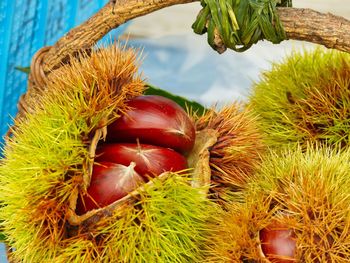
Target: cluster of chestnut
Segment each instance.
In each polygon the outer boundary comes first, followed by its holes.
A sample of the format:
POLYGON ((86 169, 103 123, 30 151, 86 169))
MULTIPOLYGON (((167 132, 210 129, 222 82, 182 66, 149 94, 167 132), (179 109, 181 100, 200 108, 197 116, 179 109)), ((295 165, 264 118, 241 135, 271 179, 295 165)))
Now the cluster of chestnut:
POLYGON ((90 185, 86 194, 78 198, 76 213, 81 215, 91 210, 106 206, 122 198, 150 179, 168 171, 177 172, 188 168, 185 156, 193 148, 195 140, 195 128, 194 124, 183 108, 173 101, 164 97, 153 95, 144 95, 132 99, 127 102, 128 110, 124 113, 114 122, 107 127, 108 132, 106 142, 97 148, 90 185))
MULTIPOLYGON (((107 127, 108 131, 106 142, 97 148, 95 162, 89 188, 87 190, 87 194, 79 197, 76 212, 81 215, 91 210, 104 207, 122 198, 151 179, 167 171, 177 172, 188 168, 185 155, 193 149, 195 141, 195 128, 194 124, 183 108, 171 100, 164 97, 153 95, 146 95, 134 98, 127 102, 128 110, 114 122, 107 127)), ((290 262, 295 252, 296 246, 292 230, 275 222, 260 231, 261 250, 266 257, 274 262, 290 262)))

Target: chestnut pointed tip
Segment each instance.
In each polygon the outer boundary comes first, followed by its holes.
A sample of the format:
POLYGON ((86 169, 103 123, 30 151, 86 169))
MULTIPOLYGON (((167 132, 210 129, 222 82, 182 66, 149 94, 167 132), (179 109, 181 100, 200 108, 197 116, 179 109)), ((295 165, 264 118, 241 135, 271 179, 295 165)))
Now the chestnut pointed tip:
POLYGON ((134 170, 135 170, 136 164, 135 162, 131 161, 128 167, 131 171, 131 169, 134 170))

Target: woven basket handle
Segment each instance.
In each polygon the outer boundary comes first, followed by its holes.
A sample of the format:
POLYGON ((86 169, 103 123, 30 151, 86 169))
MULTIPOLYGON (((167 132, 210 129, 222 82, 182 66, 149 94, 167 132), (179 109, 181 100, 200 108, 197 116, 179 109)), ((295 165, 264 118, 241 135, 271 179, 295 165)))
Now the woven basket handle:
MULTIPOLYGON (((93 16, 82 24, 73 29, 60 39, 52 46, 43 48, 34 56, 32 61, 27 93, 21 99, 19 105, 19 115, 32 110, 30 106, 44 92, 46 92, 46 79, 49 74, 63 64, 68 62, 69 57, 73 56, 80 51, 89 49, 108 32, 131 19, 135 18, 172 5, 189 3, 198 1, 200 0, 111 0, 93 16)), ((330 14, 325 14, 309 9, 287 8, 278 8, 278 13, 285 30, 288 39, 302 40, 319 44, 346 52, 350 52, 350 21, 344 18, 330 14)))

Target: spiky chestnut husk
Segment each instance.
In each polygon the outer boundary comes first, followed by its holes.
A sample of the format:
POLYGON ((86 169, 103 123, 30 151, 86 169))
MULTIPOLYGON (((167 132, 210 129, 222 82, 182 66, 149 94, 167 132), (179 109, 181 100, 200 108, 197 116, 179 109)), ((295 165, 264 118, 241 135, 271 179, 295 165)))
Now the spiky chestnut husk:
POLYGON ((11 257, 22 262, 178 262, 195 261, 201 258, 201 244, 210 231, 207 227, 207 222, 216 212, 216 207, 206 199, 201 188, 195 188, 190 185, 190 176, 173 174, 166 181, 156 178, 136 196, 114 210, 105 211, 109 216, 103 217, 92 225, 71 226, 69 219, 72 212, 71 201, 72 193, 85 190, 86 185, 84 179, 88 173, 92 155, 89 148, 97 129, 105 126, 127 110, 125 101, 142 93, 144 84, 136 74, 135 53, 130 50, 120 50, 117 46, 93 51, 91 56, 72 58, 70 65, 52 73, 48 85, 51 91, 44 95, 34 112, 27 114, 26 119, 18 120, 12 136, 7 142, 4 152, 5 156, 0 167, 0 203, 5 204, 0 209, 0 217, 9 245, 16 248, 11 257))
POLYGON ((26 115, 26 119, 16 121, 16 127, 4 150, 5 157, 0 166, 1 201, 4 205, 1 209, 0 217, 4 220, 2 224, 10 244, 17 248, 15 253, 26 262, 35 262, 36 252, 41 257, 43 249, 48 250, 57 245, 56 242, 65 237, 65 212, 68 208, 67 201, 73 189, 81 187, 83 176, 88 173, 88 165, 91 160, 88 148, 91 136, 97 128, 103 127, 118 117, 118 111, 126 111, 125 101, 130 98, 141 95, 144 89, 144 84, 136 73, 138 64, 135 52, 130 49, 122 49, 117 46, 113 46, 103 49, 93 50, 90 57, 82 55, 78 58, 71 58, 70 65, 53 72, 48 81, 49 92, 45 93, 42 100, 38 101, 34 113, 26 115))
POLYGON ((201 249, 207 237, 212 231, 207 227, 213 216, 217 215, 216 208, 208 199, 204 198, 199 189, 194 188, 189 185, 189 179, 181 175, 174 174, 162 182, 159 178, 154 178, 152 187, 147 187, 135 203, 126 205, 114 211, 112 216, 99 221, 86 231, 81 231, 76 235, 65 239, 48 251, 42 251, 45 260, 36 255, 37 262, 101 262, 196 262, 202 260, 204 255, 201 249))
POLYGON ((273 64, 272 70, 263 74, 260 81, 253 88, 249 103, 254 111, 261 116, 260 125, 266 136, 266 143, 275 148, 294 145, 299 142, 303 145, 310 143, 321 142, 331 146, 346 148, 349 144, 350 120, 350 54, 318 48, 314 51, 294 52, 282 62, 278 64, 273 64))
POLYGON ((237 202, 231 203, 227 212, 219 225, 214 226, 216 234, 209 238, 208 251, 213 262, 240 262, 244 260, 251 262, 266 262, 260 246, 259 232, 274 222, 284 226, 288 226, 292 231, 296 243, 295 262, 345 262, 350 256, 350 174, 348 165, 350 156, 350 150, 343 151, 320 147, 303 149, 299 147, 295 152, 287 151, 282 155, 273 154, 264 160, 256 176, 248 185, 245 192, 236 193, 237 202))
POLYGON ((225 192, 241 189, 252 175, 256 167, 260 162, 262 154, 265 148, 262 142, 262 135, 256 124, 257 119, 249 108, 245 108, 239 103, 235 103, 225 107, 218 111, 212 110, 207 111, 203 116, 195 116, 196 122, 196 129, 199 131, 207 128, 212 129, 217 131, 217 142, 209 149, 210 155, 211 178, 212 184, 211 190, 215 192, 221 199, 225 199, 225 192))

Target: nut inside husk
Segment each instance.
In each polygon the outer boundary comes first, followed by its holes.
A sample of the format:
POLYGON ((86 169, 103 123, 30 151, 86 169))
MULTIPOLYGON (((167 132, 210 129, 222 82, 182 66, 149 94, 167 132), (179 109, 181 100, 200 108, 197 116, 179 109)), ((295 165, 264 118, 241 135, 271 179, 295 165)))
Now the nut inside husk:
MULTIPOLYGON (((236 201, 227 205, 227 211, 218 225, 213 225, 216 233, 208 240, 209 262, 212 258, 214 262, 266 261, 266 256, 261 250, 261 241, 259 237, 260 231, 275 223, 289 229, 288 234, 292 233, 291 242, 296 244, 295 251, 284 258, 288 262, 304 262, 308 263, 321 262, 345 262, 349 257, 350 241, 350 216, 348 204, 350 199, 350 185, 348 163, 350 151, 331 150, 325 147, 318 146, 317 148, 309 147, 305 150, 301 146, 296 151, 286 150, 281 154, 272 153, 265 157, 256 177, 248 184, 246 190, 240 194, 236 201)), ((284 257, 280 255, 280 259, 284 257)))
MULTIPOLYGON (((129 261, 154 262, 174 260, 179 262, 200 260, 203 253, 200 248, 211 230, 207 226, 208 221, 215 217, 217 206, 204 197, 202 187, 196 188, 191 186, 190 170, 187 174, 166 173, 113 205, 93 211, 82 218, 75 215, 74 209, 77 195, 88 186, 96 143, 104 136, 104 127, 118 117, 120 112, 126 111, 125 101, 135 96, 141 95, 145 86, 136 72, 136 54, 131 50, 123 50, 113 46, 107 48, 93 51, 90 55, 71 59, 71 64, 52 73, 48 86, 50 90, 40 102, 34 113, 26 115, 26 120, 19 120, 16 124, 17 128, 8 140, 4 151, 5 157, 0 165, 1 198, 0 219, 9 245, 16 248, 11 255, 16 260, 26 262, 101 262, 129 261)), ((200 180, 208 183, 208 177, 200 180)), ((204 161, 197 162, 204 166, 204 161)))
MULTIPOLYGON (((213 146, 217 139, 217 131, 210 129, 204 129, 196 134, 195 144, 192 151, 188 155, 189 173, 190 183, 192 187, 199 188, 205 198, 209 190, 211 182, 211 172, 209 164, 209 148, 213 146)), ((108 206, 90 211, 82 215, 77 215, 75 212, 79 191, 78 187, 74 189, 70 197, 70 208, 67 213, 68 222, 73 226, 83 225, 84 230, 94 226, 92 225, 104 217, 112 216, 114 210, 127 204, 138 202, 137 201, 145 187, 150 187, 154 184, 152 180, 145 184, 148 186, 142 186, 121 199, 114 202, 108 206)), ((97 130, 90 146, 90 154, 96 149, 98 141, 96 138, 102 138, 102 130, 97 130)), ((166 172, 158 176, 161 181, 165 180, 170 176, 174 176, 173 173, 166 172)), ((85 180, 83 180, 84 184, 85 180)))

